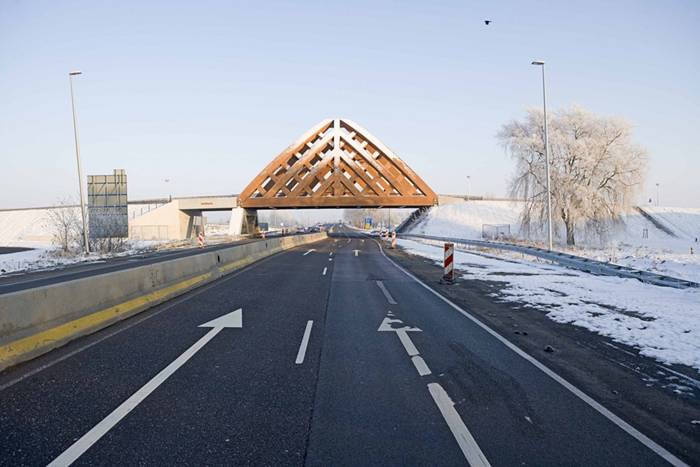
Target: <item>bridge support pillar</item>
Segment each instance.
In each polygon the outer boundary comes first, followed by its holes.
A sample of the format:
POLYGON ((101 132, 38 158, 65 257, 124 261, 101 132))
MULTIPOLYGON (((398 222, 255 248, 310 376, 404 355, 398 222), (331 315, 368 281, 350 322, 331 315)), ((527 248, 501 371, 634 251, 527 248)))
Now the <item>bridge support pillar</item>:
POLYGON ((232 210, 229 228, 229 235, 251 235, 256 233, 258 228, 258 221, 257 210, 253 209, 248 209, 237 207, 232 210))

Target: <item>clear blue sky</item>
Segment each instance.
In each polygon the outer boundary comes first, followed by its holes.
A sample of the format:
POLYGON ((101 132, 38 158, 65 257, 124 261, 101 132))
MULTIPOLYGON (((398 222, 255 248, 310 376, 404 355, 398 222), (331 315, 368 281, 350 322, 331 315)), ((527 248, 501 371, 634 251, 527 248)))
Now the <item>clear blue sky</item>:
POLYGON ((654 183, 661 182, 661 203, 700 207, 700 152, 697 147, 700 115, 700 1, 456 2, 246 2, 36 1, 0 0, 0 207, 46 205, 77 194, 67 71, 80 68, 84 73, 75 83, 85 173, 109 173, 114 167, 128 170, 131 198, 172 195, 238 193, 263 166, 305 130, 325 117, 345 117, 355 120, 384 141, 440 193, 464 193, 466 175, 471 175, 473 193, 503 195, 513 166, 494 137, 501 125, 541 102, 540 75, 530 60, 542 57, 548 64, 550 106, 556 108, 576 103, 596 113, 625 117, 635 125, 636 140, 650 150, 651 162, 645 198, 655 193, 654 183), (486 28, 485 17, 494 21, 486 28))

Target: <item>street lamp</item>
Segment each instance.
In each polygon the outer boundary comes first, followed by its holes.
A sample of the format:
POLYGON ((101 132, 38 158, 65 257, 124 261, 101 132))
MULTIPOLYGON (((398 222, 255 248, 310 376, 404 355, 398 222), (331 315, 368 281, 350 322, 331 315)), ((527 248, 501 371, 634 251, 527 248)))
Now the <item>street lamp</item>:
POLYGON ((544 130, 545 159, 546 165, 546 179, 547 201, 547 231, 548 249, 553 250, 552 233, 552 224, 551 201, 550 176, 550 163, 548 137, 548 129, 546 105, 545 65, 545 62, 540 60, 535 60, 530 64, 537 66, 541 66, 542 74, 543 104, 544 130))
POLYGON ((660 195, 659 190, 660 184, 658 183, 656 183, 657 193, 656 204, 658 208, 660 204, 659 199, 660 195))
POLYGON ((73 77, 83 74, 78 70, 69 72, 69 79, 71 99, 74 132, 75 146, 77 165, 81 211, 82 221, 85 253, 89 255, 89 246, 88 237, 87 220, 85 208, 84 191, 82 179, 82 172, 79 145, 79 140, 75 106, 74 102, 73 77))
POLYGON ((470 176, 466 176, 467 182, 467 191, 465 199, 465 201, 468 201, 469 197, 470 189, 470 176))

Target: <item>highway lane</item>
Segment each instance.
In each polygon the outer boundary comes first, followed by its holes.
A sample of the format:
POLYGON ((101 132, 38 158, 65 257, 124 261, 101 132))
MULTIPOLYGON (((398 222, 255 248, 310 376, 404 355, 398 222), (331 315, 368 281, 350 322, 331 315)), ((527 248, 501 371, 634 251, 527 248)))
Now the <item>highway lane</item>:
MULTIPOLYGON (((0 465, 44 465, 59 455, 209 331, 197 326, 241 307, 243 328, 223 330, 78 460, 78 464, 223 464, 252 462, 267 464, 300 464, 303 460, 321 342, 312 331, 303 364, 294 363, 309 319, 322 329, 331 275, 322 276, 322 269, 330 267, 327 250, 332 242, 315 247, 319 253, 302 256, 306 250, 294 250, 273 256, 187 295, 170 307, 165 304, 150 313, 152 317, 0 391, 0 444, 4 450, 0 465)), ((80 339, 72 345, 49 354, 33 365, 50 363, 64 352, 74 351, 87 339, 80 339)), ((15 379, 22 377, 22 367, 8 375, 15 379)))
POLYGON ((243 327, 221 330, 103 434, 90 437, 75 465, 101 464, 428 465, 605 465, 668 465, 660 456, 503 342, 411 278, 385 258, 375 241, 341 231, 340 236, 270 257, 228 277, 0 375, 0 427, 1 465, 36 465, 48 463, 88 434, 116 409, 211 331, 197 326, 241 308, 243 327))
POLYGON ((0 294, 8 293, 77 279, 93 275, 106 273, 184 257, 208 251, 214 251, 236 245, 260 240, 258 239, 246 239, 238 241, 206 246, 202 248, 188 248, 150 252, 146 252, 134 255, 122 256, 84 262, 61 266, 56 268, 6 274, 0 275, 0 294))

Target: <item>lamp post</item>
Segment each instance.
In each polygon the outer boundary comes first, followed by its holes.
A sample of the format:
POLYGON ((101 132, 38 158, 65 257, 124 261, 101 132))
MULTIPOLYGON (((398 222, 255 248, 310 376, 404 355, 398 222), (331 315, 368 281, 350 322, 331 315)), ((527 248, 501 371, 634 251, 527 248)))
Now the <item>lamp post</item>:
POLYGON ((466 176, 467 182, 467 191, 465 199, 465 201, 468 201, 469 197, 470 189, 470 176, 466 176))
POLYGON ((659 198, 660 200, 660 188, 659 190, 660 184, 658 183, 656 183, 657 192, 656 203, 657 207, 659 207, 660 203, 659 198))
POLYGON ((546 165, 546 180, 547 202, 547 233, 548 249, 553 250, 552 229, 551 197, 550 180, 550 163, 548 137, 548 129, 546 105, 545 65, 545 62, 541 60, 532 61, 532 65, 540 66, 542 71, 543 106, 544 128, 545 161, 546 165))
POLYGON ((81 212, 83 229, 84 249, 86 254, 90 253, 88 238, 87 219, 85 207, 84 192, 82 177, 82 172, 79 145, 79 139, 74 99, 73 82, 73 77, 83 74, 77 70, 69 72, 69 79, 72 111, 74 131, 75 148, 77 165, 81 212))

